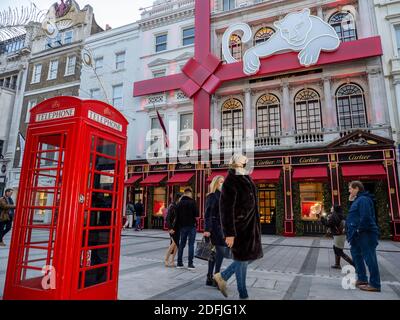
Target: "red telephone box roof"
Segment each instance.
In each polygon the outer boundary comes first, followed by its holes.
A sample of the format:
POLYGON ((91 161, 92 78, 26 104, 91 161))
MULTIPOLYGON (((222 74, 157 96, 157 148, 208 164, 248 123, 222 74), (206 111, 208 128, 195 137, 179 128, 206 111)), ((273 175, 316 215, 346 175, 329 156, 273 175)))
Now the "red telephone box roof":
POLYGON ((359 178, 357 179, 373 178, 377 179, 377 178, 386 176, 386 172, 382 164, 377 164, 379 163, 371 164, 373 163, 369 164, 348 164, 342 165, 342 173, 343 177, 348 178, 359 178))
POLYGON ((167 174, 154 174, 150 175, 141 182, 140 183, 141 186, 155 186, 159 184, 163 180, 167 177, 167 174))
POLYGON ((281 168, 268 168, 264 169, 254 169, 253 174, 252 172, 251 176, 254 181, 255 182, 259 182, 263 181, 268 182, 278 182, 280 177, 281 172, 281 168))
POLYGON ((177 173, 168 180, 167 183, 169 185, 179 185, 188 183, 192 178, 194 176, 194 172, 179 172, 181 173, 177 173))
POLYGON ((86 100, 70 96, 61 96, 46 100, 40 103, 31 110, 30 122, 30 126, 47 126, 50 124, 68 121, 76 121, 77 119, 84 120, 108 131, 112 130, 125 136, 126 134, 128 122, 122 114, 112 106, 100 101, 90 99, 86 100))
POLYGON ((306 167, 302 167, 296 168, 294 169, 293 180, 323 180, 327 178, 328 178, 327 166, 308 166, 306 167))
POLYGON ((138 180, 142 178, 142 175, 134 175, 125 181, 125 185, 131 185, 135 184, 138 180))

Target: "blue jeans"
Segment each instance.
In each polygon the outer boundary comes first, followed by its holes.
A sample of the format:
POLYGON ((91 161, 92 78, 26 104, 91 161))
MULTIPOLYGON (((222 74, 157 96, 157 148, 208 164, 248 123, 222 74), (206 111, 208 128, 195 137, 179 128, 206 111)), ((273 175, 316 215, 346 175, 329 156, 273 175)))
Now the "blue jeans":
POLYGON ((224 270, 221 274, 222 278, 226 281, 228 281, 230 277, 234 274, 236 275, 237 286, 240 299, 244 299, 248 298, 248 295, 246 285, 246 280, 247 268, 249 261, 240 261, 234 260, 228 268, 224 270))
POLYGON ((208 263, 208 275, 211 276, 215 273, 219 273, 221 268, 222 263, 224 258, 224 246, 215 246, 216 251, 214 256, 212 260, 211 258, 208 263), (214 272, 214 268, 215 266, 215 270, 214 272))
POLYGON ((188 264, 189 266, 193 265, 194 251, 194 246, 196 235, 196 228, 194 227, 182 227, 180 230, 180 238, 178 254, 178 259, 177 261, 178 265, 183 265, 183 252, 186 245, 187 240, 189 237, 189 247, 188 264))
POLYGON ((141 216, 136 216, 136 220, 135 229, 140 229, 141 225, 141 216))
POLYGON ((362 232, 354 238, 351 242, 351 253, 355 267, 358 281, 368 282, 364 260, 367 265, 370 275, 370 279, 369 284, 373 287, 379 289, 381 288, 380 276, 376 252, 376 248, 378 244, 378 236, 375 234, 367 232, 362 232))

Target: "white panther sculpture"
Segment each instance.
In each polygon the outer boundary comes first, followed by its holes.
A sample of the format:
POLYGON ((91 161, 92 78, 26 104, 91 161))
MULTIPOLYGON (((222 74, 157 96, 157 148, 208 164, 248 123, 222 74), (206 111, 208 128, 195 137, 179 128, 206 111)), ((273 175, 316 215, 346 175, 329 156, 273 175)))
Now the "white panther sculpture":
MULTIPOLYGON (((288 15, 281 21, 274 23, 277 31, 269 40, 254 47, 246 51, 243 58, 243 70, 246 75, 255 75, 259 70, 261 65, 260 58, 268 57, 280 53, 291 51, 299 52, 298 56, 300 64, 307 67, 316 64, 319 59, 321 51, 325 51, 329 52, 337 50, 340 45, 340 40, 335 30, 327 23, 318 17, 310 15, 310 9, 305 9, 300 12, 292 13, 288 15)), ((232 34, 237 31, 243 31, 243 36, 242 41, 247 44, 252 38, 252 32, 250 26, 244 23, 239 23, 228 28, 223 36, 223 55, 228 63, 238 62, 233 57, 230 51, 229 44, 229 40, 232 34)))

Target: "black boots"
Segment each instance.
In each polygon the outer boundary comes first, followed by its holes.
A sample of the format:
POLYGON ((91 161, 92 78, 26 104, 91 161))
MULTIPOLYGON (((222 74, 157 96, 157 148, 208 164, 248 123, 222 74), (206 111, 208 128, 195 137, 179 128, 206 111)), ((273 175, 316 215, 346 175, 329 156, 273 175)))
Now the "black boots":
POLYGON ((335 265, 332 265, 331 268, 337 269, 341 269, 340 262, 340 257, 339 255, 335 255, 335 265))
POLYGON ((207 275, 206 285, 208 286, 213 286, 213 276, 208 274, 207 275))

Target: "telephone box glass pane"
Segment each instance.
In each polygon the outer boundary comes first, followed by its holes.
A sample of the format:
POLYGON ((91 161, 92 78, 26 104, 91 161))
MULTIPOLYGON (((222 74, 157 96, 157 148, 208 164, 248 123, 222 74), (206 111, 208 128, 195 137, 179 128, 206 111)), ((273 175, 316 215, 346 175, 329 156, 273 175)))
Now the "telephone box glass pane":
POLYGON ((85 272, 85 284, 84 286, 85 288, 93 286, 107 281, 107 273, 108 267, 103 267, 95 269, 89 270, 85 272))
POLYGON ((89 231, 88 242, 88 247, 98 246, 102 245, 106 245, 110 243, 110 239, 111 231, 110 229, 104 229, 100 230, 93 230, 89 231))
POLYGON ((44 290, 41 282, 43 278, 42 268, 51 269, 54 263, 53 258, 59 209, 62 180, 63 165, 66 141, 66 135, 63 133, 46 136, 38 136, 36 142, 36 150, 31 154, 33 166, 28 179, 29 183, 27 190, 28 195, 24 208, 28 214, 22 226, 24 234, 21 245, 20 258, 18 263, 19 271, 19 282, 21 286, 44 290))
POLYGON ((90 213, 89 222, 89 226, 92 227, 102 227, 111 226, 112 219, 112 215, 113 215, 111 211, 91 211, 90 213))
POLYGON ((97 192, 93 192, 92 195, 92 208, 105 208, 112 209, 113 205, 113 194, 111 193, 105 193, 97 192))
POLYGON ((98 138, 96 151, 99 153, 107 155, 112 157, 116 157, 117 156, 116 151, 117 145, 114 143, 101 138, 98 138))

